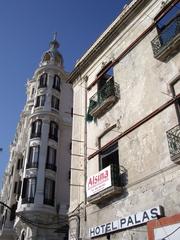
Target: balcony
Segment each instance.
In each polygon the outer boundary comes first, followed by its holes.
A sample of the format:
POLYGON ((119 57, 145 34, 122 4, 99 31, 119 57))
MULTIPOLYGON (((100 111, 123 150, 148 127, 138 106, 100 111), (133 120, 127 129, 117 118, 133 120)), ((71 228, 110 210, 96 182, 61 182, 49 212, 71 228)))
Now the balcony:
POLYGON ((55 164, 46 163, 46 169, 49 169, 56 172, 57 168, 55 164))
POLYGON ((88 202, 95 204, 99 203, 103 201, 113 197, 121 193, 123 189, 121 183, 119 171, 119 167, 115 165, 112 164, 105 168, 95 175, 91 176, 87 181, 87 196, 88 202), (91 184, 92 184, 92 186, 88 186, 91 184), (92 182, 89 181, 93 180, 92 181, 92 182), (93 192, 94 190, 94 194, 93 192))
POLYGON ((40 138, 41 136, 41 131, 32 133, 31 134, 30 138, 32 139, 33 138, 40 138))
POLYGON ((34 168, 38 168, 38 162, 29 162, 28 164, 27 162, 26 169, 34 168))
POLYGON ((118 84, 114 82, 113 77, 111 77, 111 78, 97 93, 90 98, 89 103, 89 107, 88 114, 93 117, 99 117, 113 105, 119 98, 119 86, 118 84))
POLYGON ((54 199, 44 199, 44 204, 54 206, 54 199))
POLYGON ((170 155, 171 159, 172 160, 176 162, 179 160, 180 160, 180 125, 178 125, 174 127, 168 131, 167 132, 167 137, 169 148, 170 155))
POLYGON ((55 134, 49 134, 49 138, 57 142, 58 142, 58 136, 55 134))
POLYGON ((179 52, 180 42, 180 15, 178 15, 167 24, 165 28, 161 31, 160 32, 151 42, 154 55, 155 58, 159 60, 164 61, 168 58, 166 57, 172 56, 178 52, 179 52))
POLYGON ((22 199, 22 204, 34 203, 34 197, 25 197, 23 198, 22 199))

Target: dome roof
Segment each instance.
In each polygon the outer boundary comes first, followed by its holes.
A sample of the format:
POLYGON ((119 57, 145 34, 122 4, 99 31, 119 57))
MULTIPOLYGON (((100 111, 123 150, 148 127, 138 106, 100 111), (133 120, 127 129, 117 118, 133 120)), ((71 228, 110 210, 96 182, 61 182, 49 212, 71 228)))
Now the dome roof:
POLYGON ((62 67, 63 67, 63 58, 61 54, 60 54, 58 50, 59 46, 59 44, 57 40, 56 39, 56 34, 54 34, 54 39, 50 42, 49 46, 50 46, 49 50, 44 53, 42 57, 42 59, 40 63, 40 66, 43 66, 49 64, 53 64, 58 65, 62 67))

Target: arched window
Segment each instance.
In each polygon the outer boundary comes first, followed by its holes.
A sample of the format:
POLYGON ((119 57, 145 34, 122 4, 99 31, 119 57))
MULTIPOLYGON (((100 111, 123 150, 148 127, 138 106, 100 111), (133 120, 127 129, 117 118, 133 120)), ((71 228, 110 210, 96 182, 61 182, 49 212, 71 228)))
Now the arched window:
POLYGON ((58 141, 58 124, 56 122, 52 121, 50 122, 49 137, 49 138, 54 140, 57 141, 58 141))
POLYGON ((47 73, 45 73, 41 75, 39 79, 39 84, 38 88, 43 88, 47 87, 47 73))
POLYGON ((25 238, 25 232, 24 230, 21 234, 21 236, 20 240, 24 240, 25 238))
POLYGON ((59 91, 60 91, 60 81, 61 81, 59 76, 58 75, 54 75, 53 88, 59 91))
POLYGON ((31 134, 31 138, 41 137, 41 132, 42 124, 42 120, 39 119, 37 120, 32 123, 31 134))

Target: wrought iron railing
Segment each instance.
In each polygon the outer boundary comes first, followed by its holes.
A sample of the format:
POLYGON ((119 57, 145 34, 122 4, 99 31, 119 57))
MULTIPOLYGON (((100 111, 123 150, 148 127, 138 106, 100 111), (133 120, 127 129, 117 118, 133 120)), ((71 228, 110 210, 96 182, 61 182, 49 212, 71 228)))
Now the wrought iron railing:
POLYGON ((180 15, 179 15, 171 21, 169 23, 165 28, 161 31, 160 32, 151 42, 154 55, 155 56, 159 54, 171 41, 172 40, 180 33, 180 15))
POLYGON ((41 131, 39 131, 37 132, 31 133, 30 139, 31 137, 31 139, 34 138, 40 138, 41 136, 41 131))
POLYGON ((38 162, 28 162, 26 166, 26 169, 33 168, 38 168, 38 162))
POLYGON ((54 206, 54 199, 46 199, 45 197, 44 202, 44 204, 54 206))
POLYGON ((167 137, 169 148, 169 150, 171 158, 173 158, 180 154, 180 125, 178 125, 174 127, 168 131, 167 132, 167 137))
POLYGON ((46 163, 46 169, 49 169, 55 171, 57 170, 57 168, 55 164, 46 163))
POLYGON ((22 204, 30 203, 34 203, 34 197, 26 197, 22 198, 22 204))
POLYGON ((107 82, 101 89, 90 98, 89 103, 89 107, 88 112, 91 112, 94 108, 99 107, 102 105, 105 100, 112 96, 119 97, 119 86, 118 84, 114 82, 113 78, 107 82))

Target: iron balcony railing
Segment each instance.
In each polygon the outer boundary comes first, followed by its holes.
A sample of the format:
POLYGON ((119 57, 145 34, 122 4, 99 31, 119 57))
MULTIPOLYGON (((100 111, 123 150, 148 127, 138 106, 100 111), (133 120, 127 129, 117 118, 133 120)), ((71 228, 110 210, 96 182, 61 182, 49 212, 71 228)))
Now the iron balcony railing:
POLYGON ((33 168, 38 168, 38 162, 28 162, 26 166, 26 169, 33 168))
POLYGON ((45 197, 44 202, 44 204, 54 206, 54 199, 46 199, 45 197))
POLYGON ((30 203, 34 203, 34 197, 24 197, 26 198, 22 198, 22 204, 30 203))
POLYGON ((178 15, 178 16, 171 20, 165 28, 161 31, 160 32, 151 42, 153 51, 155 57, 160 53, 161 53, 164 48, 180 33, 180 15, 178 15))
POLYGON ((167 132, 167 138, 169 147, 170 157, 173 159, 177 157, 178 156, 180 156, 180 125, 178 125, 174 127, 168 131, 167 132))
POLYGON ((91 112, 94 108, 99 107, 103 104, 104 101, 110 97, 113 96, 118 98, 119 96, 119 86, 118 84, 114 82, 113 78, 107 82, 99 91, 90 98, 89 103, 89 108, 88 112, 91 112))
POLYGON ((41 136, 41 131, 39 131, 37 132, 31 133, 30 139, 31 137, 31 139, 34 138, 40 138, 41 136))
POLYGON ((55 171, 57 170, 57 168, 55 164, 46 163, 46 169, 49 169, 55 171))

